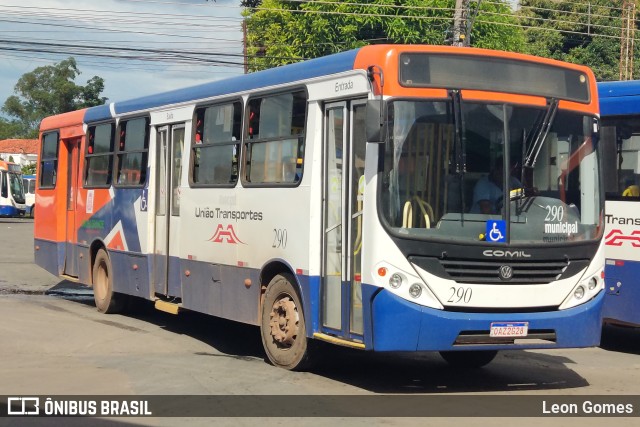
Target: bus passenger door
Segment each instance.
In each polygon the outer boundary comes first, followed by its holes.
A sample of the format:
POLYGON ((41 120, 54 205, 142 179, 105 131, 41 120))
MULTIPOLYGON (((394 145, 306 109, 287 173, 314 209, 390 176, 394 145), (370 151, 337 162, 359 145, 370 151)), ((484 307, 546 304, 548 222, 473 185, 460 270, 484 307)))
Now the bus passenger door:
POLYGON ((157 150, 156 157, 156 188, 154 262, 154 272, 153 277, 155 293, 166 297, 181 297, 179 266, 180 194, 180 178, 182 174, 182 162, 185 134, 185 124, 165 126, 158 129, 156 143, 157 150))
POLYGON ((61 147, 65 147, 67 155, 66 186, 66 203, 65 240, 64 269, 63 274, 74 277, 78 277, 77 241, 76 220, 76 205, 79 176, 79 161, 80 139, 75 139, 63 140, 61 147))
POLYGON ((323 300, 322 319, 323 332, 356 341, 362 341, 363 330, 361 292, 362 216, 364 185, 364 162, 365 148, 364 125, 364 101, 326 104, 325 109, 324 173, 324 193, 323 224, 324 235, 322 283, 323 300))

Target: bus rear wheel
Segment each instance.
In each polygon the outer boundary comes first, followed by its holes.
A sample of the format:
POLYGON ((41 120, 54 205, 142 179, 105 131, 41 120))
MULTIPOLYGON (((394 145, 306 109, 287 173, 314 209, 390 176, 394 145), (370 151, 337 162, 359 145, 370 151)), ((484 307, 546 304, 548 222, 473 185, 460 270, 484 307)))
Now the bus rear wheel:
POLYGON ((293 285, 294 279, 290 274, 282 274, 274 277, 269 284, 266 290, 262 306, 260 327, 262 342, 268 358, 273 365, 290 370, 303 370, 308 368, 311 361, 309 343, 306 336, 306 326, 300 298, 293 285))
POLYGON ((124 296, 114 292, 113 287, 112 266, 108 254, 103 248, 97 252, 93 268, 93 284, 94 298, 96 307, 99 312, 108 314, 113 313, 118 313, 122 311, 125 304, 124 296))
POLYGON ((482 367, 490 363, 497 355, 498 351, 488 350, 483 350, 479 351, 443 351, 439 353, 443 358, 446 361, 451 365, 458 368, 468 368, 473 369, 482 367))

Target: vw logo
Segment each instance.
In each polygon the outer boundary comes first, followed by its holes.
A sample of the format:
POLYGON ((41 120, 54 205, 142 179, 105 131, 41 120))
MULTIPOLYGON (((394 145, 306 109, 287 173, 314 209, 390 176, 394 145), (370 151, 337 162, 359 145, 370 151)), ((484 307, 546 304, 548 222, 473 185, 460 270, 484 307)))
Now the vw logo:
POLYGON ((510 280, 513 276, 513 270, 511 266, 507 265, 504 265, 500 267, 499 272, 499 277, 503 280, 510 280))

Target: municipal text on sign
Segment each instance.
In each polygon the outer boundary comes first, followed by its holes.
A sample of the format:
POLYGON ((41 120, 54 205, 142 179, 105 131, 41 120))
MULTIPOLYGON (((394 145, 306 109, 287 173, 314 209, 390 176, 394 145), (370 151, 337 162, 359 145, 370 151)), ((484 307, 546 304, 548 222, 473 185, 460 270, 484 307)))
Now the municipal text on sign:
POLYGON ((491 323, 490 330, 490 337, 523 337, 527 336, 528 332, 528 322, 495 322, 491 323))

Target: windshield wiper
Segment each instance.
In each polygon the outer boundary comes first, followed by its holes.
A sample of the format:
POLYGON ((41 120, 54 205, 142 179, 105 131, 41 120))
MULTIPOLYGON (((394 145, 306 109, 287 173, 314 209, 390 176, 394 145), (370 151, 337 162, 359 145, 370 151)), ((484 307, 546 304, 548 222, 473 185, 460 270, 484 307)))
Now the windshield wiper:
POLYGON ((466 136, 464 120, 464 116, 462 110, 462 101, 460 93, 458 90, 451 90, 450 93, 452 104, 454 119, 455 134, 456 154, 456 172, 460 177, 460 189, 461 211, 461 222, 464 222, 465 203, 464 178, 466 171, 466 136))
POLYGON ((527 153, 523 163, 523 168, 534 168, 537 158, 552 125, 558 108, 558 100, 555 98, 551 98, 543 119, 538 128, 533 135, 531 147, 528 147, 527 153))

